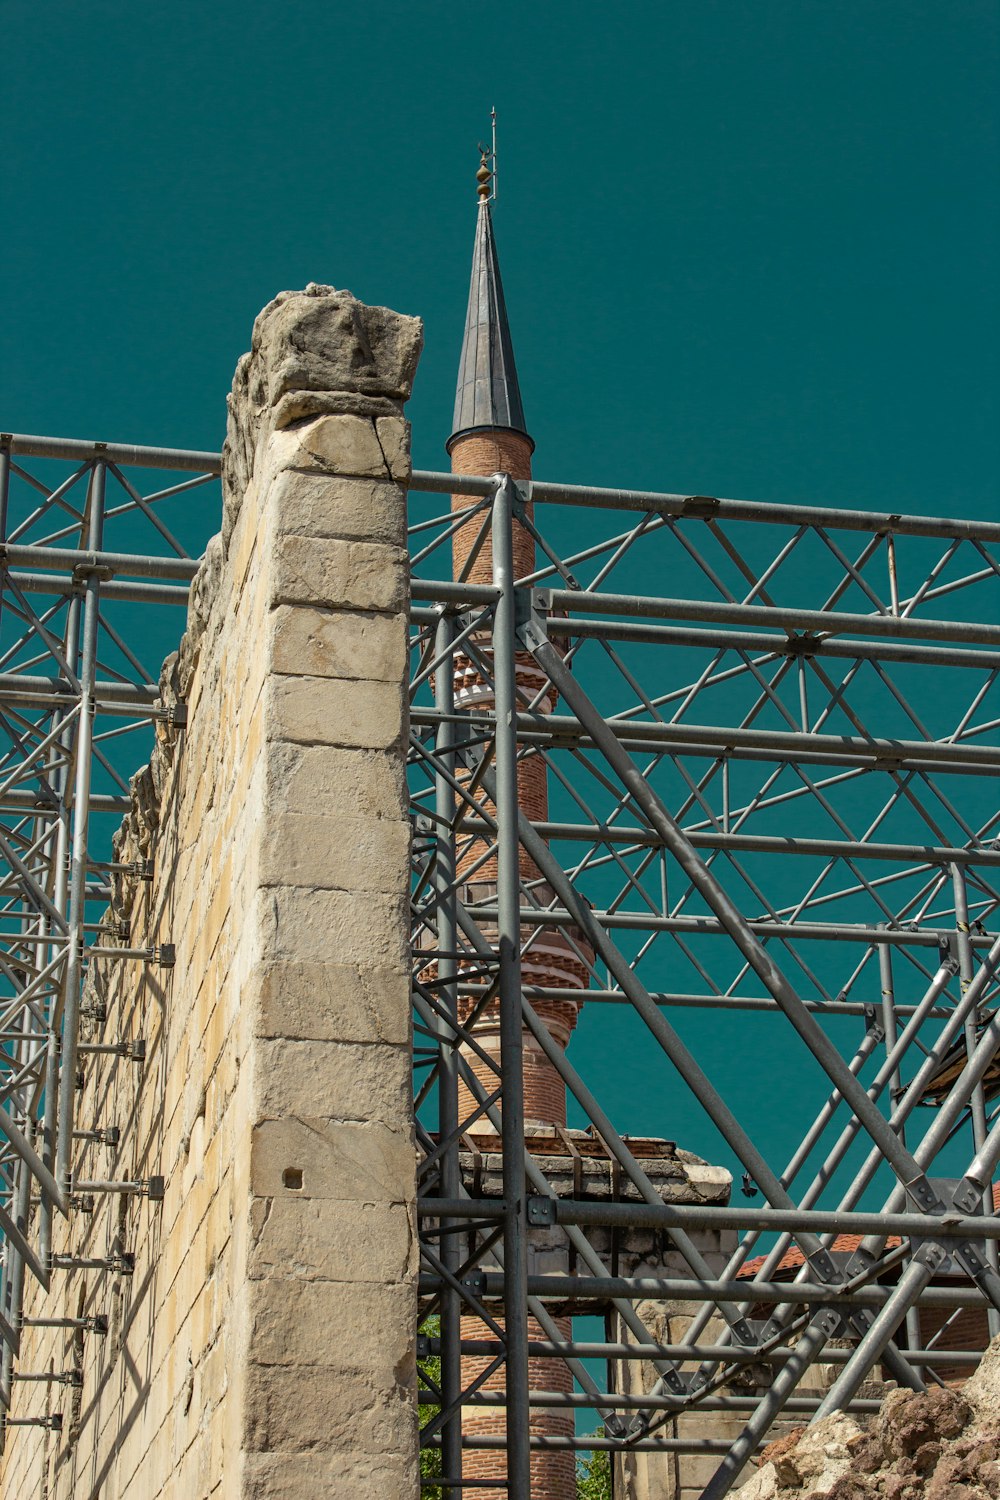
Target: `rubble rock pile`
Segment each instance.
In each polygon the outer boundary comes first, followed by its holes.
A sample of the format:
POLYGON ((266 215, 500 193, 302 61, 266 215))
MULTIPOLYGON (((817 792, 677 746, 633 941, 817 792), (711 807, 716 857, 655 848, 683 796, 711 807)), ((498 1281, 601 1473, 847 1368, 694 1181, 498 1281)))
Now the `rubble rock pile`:
POLYGON ((1000 1495, 1000 1335, 987 1349, 980 1367, 959 1392, 935 1386, 922 1393, 896 1389, 888 1393, 877 1416, 864 1429, 850 1416, 840 1413, 788 1434, 764 1450, 757 1474, 735 1494, 734 1500, 877 1500, 997 1500, 1000 1495))

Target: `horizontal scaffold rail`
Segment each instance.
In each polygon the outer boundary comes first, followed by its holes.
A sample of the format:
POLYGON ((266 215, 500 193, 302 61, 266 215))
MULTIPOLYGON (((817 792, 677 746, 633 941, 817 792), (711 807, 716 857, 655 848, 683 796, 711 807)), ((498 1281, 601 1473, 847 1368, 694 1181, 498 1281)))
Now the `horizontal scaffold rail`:
MULTIPOLYGON (((742 520, 888 534, 1000 542, 1000 524, 946 516, 938 517, 856 509, 772 503, 619 488, 573 485, 535 479, 529 487, 534 502, 595 507, 686 517, 742 520)), ((51 458, 83 462, 99 460, 134 467, 221 474, 222 454, 217 452, 16 434, 0 435, 0 444, 15 456, 51 458)), ((490 496, 496 484, 492 476, 457 476, 441 472, 413 470, 409 484, 412 491, 475 496, 490 496)))
MULTIPOLYGON (((904 769, 911 766, 985 775, 1000 775, 1000 755, 995 746, 948 741, 872 738, 775 730, 757 730, 723 726, 616 719, 610 721, 618 739, 628 746, 676 754, 745 756, 773 761, 813 759, 814 763, 856 765, 872 769, 904 769)), ((517 714, 519 742, 554 746, 592 743, 591 736, 578 719, 569 715, 517 714)), ((414 706, 410 719, 415 724, 431 727, 440 722, 445 711, 429 706, 414 706)), ((450 715, 451 722, 469 729, 491 726, 491 716, 481 712, 450 715)))
MULTIPOLYGON (((917 862, 929 864, 968 864, 1000 866, 1000 844, 996 841, 973 847, 871 842, 699 831, 688 830, 685 834, 694 847, 700 849, 854 859, 873 859, 889 862, 917 862)), ((536 832, 548 841, 559 840, 616 845, 627 848, 662 848, 662 840, 653 830, 627 825, 557 823, 551 822, 533 822, 536 832)), ((458 830, 482 835, 490 832, 491 826, 485 819, 470 816, 462 820, 458 830)))
MULTIPOLYGON (((748 918, 746 925, 751 932, 760 938, 848 943, 862 943, 867 946, 946 948, 954 934, 940 925, 905 928, 802 920, 781 921, 770 918, 748 918)), ((591 911, 594 919, 605 929, 724 936, 728 931, 718 918, 707 916, 671 916, 651 911, 595 910, 591 911)), ((522 928, 575 928, 577 918, 564 908, 554 907, 543 908, 525 905, 520 908, 519 921, 522 928)), ((476 919, 494 925, 498 919, 498 908, 486 903, 469 908, 476 919)), ((986 951, 996 940, 995 934, 976 932, 968 935, 970 947, 986 951)))
MULTIPOLYGON (((832 635, 774 634, 757 634, 743 629, 724 631, 701 626, 691 628, 598 618, 592 619, 565 616, 549 616, 546 628, 551 636, 622 642, 626 644, 682 646, 713 651, 763 653, 754 663, 759 667, 783 658, 826 657, 849 661, 866 660, 920 664, 929 666, 983 670, 1000 669, 1000 651, 951 645, 945 647, 887 640, 867 641, 841 640, 832 635)), ((448 581, 436 605, 416 604, 410 607, 410 618, 416 625, 434 624, 441 616, 442 605, 460 610, 467 603, 490 603, 494 592, 486 586, 465 586, 448 581)), ((425 601, 437 598, 438 582, 412 579, 412 598, 425 601)))
MULTIPOLYGON (((733 1207, 691 1204, 628 1202, 555 1198, 545 1200, 545 1218, 555 1223, 656 1230, 683 1227, 782 1231, 811 1230, 818 1234, 852 1232, 864 1234, 882 1230, 891 1235, 919 1236, 940 1235, 949 1238, 975 1237, 1000 1240, 1000 1217, 950 1215, 942 1218, 914 1213, 880 1213, 853 1211, 733 1207)), ((500 1199, 486 1197, 449 1200, 418 1198, 417 1215, 430 1219, 502 1219, 504 1205, 500 1199)), ((535 1205, 529 1200, 529 1217, 535 1205)))
POLYGON ((15 456, 48 458, 82 462, 100 462, 133 467, 213 474, 221 474, 222 458, 221 453, 204 451, 19 434, 0 434, 0 451, 5 450, 15 456))
MULTIPOLYGON (((969 519, 739 500, 617 488, 603 488, 534 480, 523 484, 523 489, 533 502, 645 512, 682 518, 750 521, 888 534, 1000 542, 1000 524, 969 519)), ((488 496, 495 490, 496 476, 455 475, 439 472, 414 470, 409 483, 412 491, 471 496, 488 496)))
POLYGON ((110 575, 125 574, 137 577, 150 577, 191 581, 199 566, 197 561, 186 558, 83 550, 33 545, 4 544, 0 551, 0 555, 9 565, 50 569, 69 569, 81 577, 92 570, 110 575))
MULTIPOLYGON (((596 591, 553 589, 544 591, 550 609, 567 615, 559 624, 559 634, 575 635, 578 617, 589 613, 605 616, 679 620, 756 627, 772 626, 785 633, 783 653, 781 636, 757 638, 761 649, 787 654, 808 656, 813 649, 813 636, 852 636, 905 641, 946 641, 962 644, 1000 647, 1000 624, 885 614, 860 614, 830 610, 803 609, 782 604, 774 607, 713 600, 649 596, 596 591), (789 642, 788 633, 802 633, 789 642)), ((413 578, 412 598, 422 601, 489 603, 497 596, 489 586, 413 578)), ((746 649, 741 638, 730 641, 732 649, 746 649)), ((859 643, 854 654, 864 654, 859 643)), ((691 635, 688 642, 698 644, 691 635)))
MULTIPOLYGON (((641 1276, 631 1277, 548 1274, 527 1277, 527 1294, 546 1299, 602 1302, 619 1298, 637 1301, 650 1299, 692 1301, 704 1297, 717 1304, 748 1303, 773 1306, 824 1304, 851 1307, 882 1308, 888 1300, 891 1288, 876 1286, 847 1287, 814 1281, 691 1279, 675 1276, 641 1276)), ((985 1294, 976 1287, 934 1284, 920 1294, 916 1306, 927 1307, 971 1308, 985 1306, 985 1294)), ((503 1273, 487 1271, 476 1274, 473 1290, 486 1301, 503 1299, 508 1289, 503 1273)), ((441 1290, 441 1282, 433 1276, 421 1277, 420 1295, 433 1295, 441 1290)))

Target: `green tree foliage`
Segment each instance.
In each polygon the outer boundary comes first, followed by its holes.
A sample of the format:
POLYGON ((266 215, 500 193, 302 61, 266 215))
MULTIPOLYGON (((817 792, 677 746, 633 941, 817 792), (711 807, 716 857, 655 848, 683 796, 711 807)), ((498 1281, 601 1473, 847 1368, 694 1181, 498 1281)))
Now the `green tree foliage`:
MULTIPOLYGON (((422 1388, 439 1387, 441 1375, 440 1357, 429 1356, 420 1360, 418 1366, 418 1380, 422 1388)), ((441 1476, 441 1449, 428 1447, 420 1449, 420 1470, 422 1478, 430 1480, 441 1476)), ((440 1330, 440 1318, 435 1316, 426 1320, 421 1326, 420 1333, 429 1337, 438 1337, 440 1330)), ((421 1428, 440 1410, 439 1405, 421 1405, 419 1409, 419 1421, 421 1428)), ((428 1500, 442 1500, 442 1489, 435 1485, 422 1485, 420 1495, 428 1500)))
POLYGON ((590 1454, 582 1456, 577 1465, 577 1490, 578 1500, 612 1500, 610 1453, 605 1450, 595 1450, 590 1454))

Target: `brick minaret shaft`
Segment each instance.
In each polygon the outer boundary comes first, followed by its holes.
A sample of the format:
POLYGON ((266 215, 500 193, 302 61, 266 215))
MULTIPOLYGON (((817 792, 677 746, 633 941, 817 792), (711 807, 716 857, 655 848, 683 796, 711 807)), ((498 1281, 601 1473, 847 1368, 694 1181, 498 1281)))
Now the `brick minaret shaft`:
MULTIPOLYGON (((519 480, 530 479, 533 442, 526 432, 493 234, 489 203, 490 175, 484 159, 479 176, 479 205, 469 305, 459 376, 453 435, 448 444, 453 474, 506 473, 519 480)), ((566 1125, 566 1092, 564 1082, 527 1031, 522 1035, 525 1121, 538 1126, 566 1125)), ((588 974, 562 933, 552 930, 521 955, 524 984, 585 989, 588 974)), ((575 1453, 568 1451, 532 1452, 531 1493, 534 1500, 576 1500, 575 1453)), ((488 840, 476 839, 459 847, 458 874, 468 876, 463 897, 471 904, 492 899, 496 892, 497 863, 488 840)), ((484 537, 468 571, 464 571, 483 522, 479 513, 453 539, 453 576, 488 585, 493 582, 491 537, 484 537)), ((519 805, 535 823, 548 819, 547 772, 541 754, 522 755, 517 776, 519 805)), ((471 658, 458 656, 455 674, 456 707, 491 709, 493 693, 471 658)), ((534 1390, 572 1391, 572 1376, 562 1360, 541 1358, 529 1360, 529 1385, 534 1390)), ((536 1000, 534 1005, 555 1039, 565 1048, 577 1017, 577 1002, 536 1000)), ((462 1460, 466 1479, 503 1479, 507 1468, 503 1451, 466 1449, 462 1460)), ((469 1406, 463 1414, 463 1429, 468 1436, 502 1434, 506 1428, 504 1407, 469 1406)), ((573 1435, 574 1421, 571 1409, 534 1408, 530 1431, 537 1436, 573 1435)), ((516 657, 517 691, 526 708, 545 685, 527 652, 516 657)), ((499 1063, 498 1005, 491 1003, 475 1021, 478 1044, 499 1063)), ((535 543, 524 526, 514 521, 513 544, 516 577, 525 577, 535 569, 535 543)), ((465 1058, 488 1094, 496 1088, 497 1073, 464 1048, 465 1058)), ((489 1329, 475 1316, 462 1317, 462 1339, 488 1337, 489 1329)), ((522 849, 519 872, 524 883, 540 882, 540 873, 522 849)), ((468 1385, 487 1364, 480 1358, 464 1358, 463 1385, 468 1385)), ((476 1107, 469 1090, 459 1084, 459 1118, 468 1119, 476 1107)), ((462 1490, 466 1500, 491 1500, 507 1491, 473 1487, 462 1490)), ((480 1390, 503 1389, 504 1369, 502 1365, 480 1390)), ((460 1019, 467 1019, 476 1000, 459 994, 460 1019)), ((529 1337, 535 1341, 546 1337, 538 1323, 529 1318, 529 1337)), ((469 508, 469 498, 454 496, 453 512, 469 508)), ((489 636, 475 644, 489 664, 489 636)), ((559 1319, 562 1337, 571 1338, 571 1319, 559 1319)), ((473 1135, 489 1129, 481 1116, 471 1127, 473 1135)), ((552 710, 551 696, 535 709, 552 710)), ((540 898, 547 903, 547 889, 540 887, 540 898)))
MULTIPOLYGON (((462 433, 450 443, 453 474, 507 473, 522 481, 531 477, 531 439, 513 430, 492 429, 462 433)), ((523 1033, 524 1072, 524 1108, 526 1121, 552 1126, 566 1124, 566 1092, 564 1082, 528 1032, 523 1033)), ((561 932, 548 929, 522 954, 523 983, 566 988, 587 986, 586 970, 561 932)), ((458 875, 469 874, 464 895, 469 902, 493 900, 498 863, 487 839, 459 843, 458 875)), ((529 753, 520 757, 517 776, 519 805, 534 823, 545 822, 548 816, 547 769, 542 755, 529 753)), ((493 583, 490 539, 487 535, 467 573, 463 569, 480 533, 481 517, 477 516, 457 533, 453 542, 453 574, 480 585, 493 583)), ((469 658, 458 656, 455 688, 456 704, 491 709, 493 695, 469 658)), ((565 1048, 577 1019, 577 1002, 538 999, 532 1002, 554 1037, 565 1048)), ((518 653, 516 660, 517 690, 525 708, 534 701, 544 682, 528 653, 518 653)), ((529 532, 515 520, 513 528, 513 550, 517 577, 527 576, 535 567, 535 543, 529 532)), ((484 1049, 499 1058, 499 1013, 492 1002, 476 1021, 477 1038, 484 1049)), ((545 901, 550 898, 536 866, 522 849, 520 855, 520 875, 545 901)), ((488 1092, 496 1088, 496 1074, 471 1051, 466 1059, 488 1092)), ((467 1118, 475 1106, 471 1095, 460 1082, 460 1118, 467 1118)), ((452 497, 455 511, 469 508, 468 497, 452 497)), ((459 1001, 463 1019, 472 1008, 472 999, 459 1001)), ((477 647, 489 662, 485 639, 477 647)))

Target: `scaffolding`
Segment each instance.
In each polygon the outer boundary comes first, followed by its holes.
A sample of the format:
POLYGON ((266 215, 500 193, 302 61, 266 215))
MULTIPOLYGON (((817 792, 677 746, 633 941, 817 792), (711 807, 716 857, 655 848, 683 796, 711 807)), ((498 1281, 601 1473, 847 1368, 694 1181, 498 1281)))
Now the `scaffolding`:
MULTIPOLYGON (((463 1452, 488 1445, 504 1449, 501 1490, 527 1500, 532 1447, 711 1455, 718 1461, 704 1500, 723 1496, 783 1411, 811 1416, 873 1406, 862 1385, 876 1367, 914 1390, 982 1352, 920 1339, 919 1309, 982 1309, 991 1335, 1000 1329, 994 1177, 1000 1153, 995 1063, 1000 1037, 996 873, 1000 855, 995 738, 1000 657, 1000 524, 418 472, 411 477, 411 774, 414 1048, 421 1254, 423 1444, 438 1448, 445 1495, 489 1482, 463 1478, 463 1452), (616 1068, 657 1063, 662 1134, 712 1141, 744 1185, 742 1203, 670 1202, 601 1078, 576 1067, 543 1020, 545 1002, 583 999, 623 1032, 616 1068), (559 1072, 582 1125, 560 1145, 572 1183, 552 1181, 552 1144, 534 1138, 522 1104, 525 1036, 559 1072), (768 1057, 753 1114, 726 1102, 733 1070, 713 1043, 741 1026, 765 1032, 768 1057), (553 931, 590 975, 583 993, 525 981, 553 931), (610 1235, 651 1232, 664 1244, 664 1273, 628 1275, 601 1247, 610 1235), (517 803, 517 764, 544 761, 554 815, 535 823, 517 803), (694 1305, 684 1338, 664 1344, 644 1322, 638 1304, 659 1299, 694 1305), (566 1407, 604 1425, 599 1435, 533 1436, 532 1411, 566 1407), (566 1338, 555 1310, 613 1318, 603 1338, 566 1338), (502 1403, 506 1430, 493 1438, 463 1431, 463 1412, 502 1403), (572 1390, 532 1389, 528 1357, 569 1367, 572 1390), (537 1272, 531 1245, 539 1232, 566 1244, 567 1270, 537 1272), (493 1082, 475 1022, 498 1004, 501 1042, 493 1082), (631 1360, 656 1369, 651 1390, 616 1388, 615 1371, 631 1360), (585 1192, 587 1153, 606 1164, 615 1190, 598 1198, 585 1192), (536 569, 515 576, 513 527, 534 536, 536 569), (495 881, 475 882, 462 858, 473 847, 498 866, 495 881), (714 1414, 746 1418, 736 1438, 711 1435, 714 1414), (453 539, 472 536, 464 575, 451 576, 453 539), (708 1265, 700 1247, 708 1234, 727 1250, 721 1271, 708 1265), (837 1373, 820 1395, 807 1379, 819 1357, 837 1373), (492 584, 468 582, 473 559, 492 556, 492 584), (463 671, 489 688, 479 698, 454 692, 463 671), (779 1130, 772 1116, 779 1093, 799 1096, 779 1130), (484 1134, 498 1143, 493 1176, 479 1161, 484 1134), (707 1418, 697 1437, 675 1427, 691 1412, 707 1418), (482 1339, 463 1338, 462 1314, 482 1320, 482 1339)), ((142 762, 160 707, 158 664, 181 631, 153 623, 185 604, 196 565, 163 517, 221 472, 218 454, 5 436, 0 441, 0 506, 4 559, 0 684, 0 1230, 3 1236, 0 1404, 8 1408, 20 1341, 25 1275, 52 1284, 52 1220, 89 1192, 162 1193, 161 1181, 78 1181, 74 1145, 114 1126, 75 1118, 83 977, 95 963, 171 963, 98 924, 115 873, 110 834, 129 805, 127 768, 142 762)))
MULTIPOLYGON (((995 1064, 998 1045, 997 812, 998 524, 423 472, 412 477, 412 690, 410 747, 414 789, 414 961, 423 1310, 426 1318, 423 1443, 441 1448, 439 1485, 447 1496, 485 1483, 462 1475, 463 1450, 505 1448, 506 1475, 484 1482, 526 1498, 533 1448, 689 1453, 718 1459, 703 1500, 725 1495, 784 1410, 817 1418, 838 1409, 875 1410, 862 1384, 876 1367, 910 1389, 975 1362, 981 1350, 944 1351, 939 1331, 923 1343, 918 1309, 983 1307, 990 1335, 1000 1328, 993 1176, 1000 1153, 995 1064), (543 1001, 580 999, 636 1012, 644 1057, 660 1058, 662 1131, 703 1118, 759 1207, 667 1203, 630 1140, 541 1019, 543 1001), (619 1190, 596 1199, 546 1175, 521 1113, 521 1053, 526 1036, 545 1054, 618 1176, 619 1190), (742 1010, 768 1035, 756 1109, 741 1120, 724 1095, 718 1041, 742 1010), (602 1262, 593 1231, 657 1230, 684 1274, 625 1276, 602 1262), (522 982, 533 952, 557 929, 591 976, 585 994, 522 982), (534 824, 518 800, 514 767, 541 756, 561 817, 534 824), (683 1338, 665 1346, 643 1322, 637 1303, 678 1298, 693 1309, 683 1338), (600 1436, 532 1434, 530 1412, 566 1406, 604 1421, 600 1436), (541 1225, 564 1234, 573 1273, 532 1273, 531 1237, 541 1225), (550 1314, 614 1313, 619 1338, 567 1341, 550 1314), (569 1365, 573 1391, 530 1389, 528 1353, 569 1365), (498 999, 501 1043, 493 1080, 475 1022, 498 999), (467 1169, 485 1128, 502 1156, 502 1184, 467 1169), (462 1417, 482 1404, 506 1409, 501 1433, 462 1433, 462 1417), (528 576, 513 577, 512 528, 531 533, 539 562, 528 576), (651 1389, 614 1389, 620 1361, 645 1361, 657 1374, 651 1389), (729 1247, 722 1273, 711 1271, 698 1245, 707 1230, 729 1247), (468 583, 472 558, 493 550, 493 586, 468 583), (469 879, 469 853, 497 860, 495 885, 469 879), (715 1412, 746 1417, 736 1438, 711 1435, 715 1412), (449 577, 454 537, 472 527, 465 566, 449 577), (819 1356, 836 1371, 825 1392, 807 1384, 819 1356), (669 1422, 704 1413, 696 1434, 665 1436, 669 1422), (783 1133, 772 1128, 782 1097, 800 1096, 783 1133), (462 1314, 482 1320, 482 1338, 463 1337, 462 1314), (710 1029, 690 1024, 689 1009, 718 1018, 710 1029), (480 704, 454 684, 485 684, 480 704), (529 1340, 529 1316, 548 1336, 529 1340)), ((614 1056, 620 1075, 638 1055, 635 1026, 614 1056)))
MULTIPOLYGON (((130 1253, 87 1259, 53 1253, 53 1219, 80 1210, 98 1193, 163 1199, 163 1178, 89 1180, 73 1170, 85 1143, 101 1142, 114 1155, 119 1130, 114 1121, 77 1119, 77 1090, 91 1056, 99 1054, 127 1067, 142 1060, 141 1044, 111 1038, 83 1041, 84 986, 89 969, 111 963, 171 965, 170 944, 152 950, 130 946, 128 931, 101 923, 117 875, 152 878, 152 867, 125 869, 112 858, 112 835, 131 807, 128 775, 149 757, 152 725, 164 715, 156 679, 163 658, 180 636, 196 564, 164 519, 183 497, 217 480, 219 455, 0 434, 0 538, 4 547, 0 627, 0 1233, 3 1239, 3 1278, 0 1290, 0 1440, 9 1426, 61 1426, 60 1412, 38 1418, 9 1418, 13 1380, 74 1384, 76 1371, 40 1372, 18 1368, 27 1275, 48 1291, 63 1273, 85 1265, 110 1277, 130 1274, 130 1253)), ((40 1320, 44 1323, 107 1332, 106 1316, 40 1320)), ((202 526, 185 521, 203 546, 202 526)))

